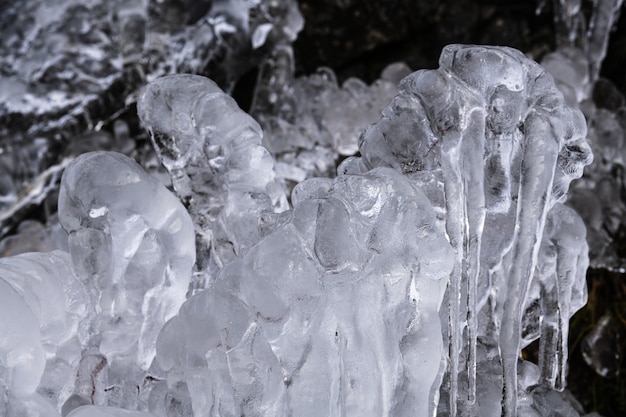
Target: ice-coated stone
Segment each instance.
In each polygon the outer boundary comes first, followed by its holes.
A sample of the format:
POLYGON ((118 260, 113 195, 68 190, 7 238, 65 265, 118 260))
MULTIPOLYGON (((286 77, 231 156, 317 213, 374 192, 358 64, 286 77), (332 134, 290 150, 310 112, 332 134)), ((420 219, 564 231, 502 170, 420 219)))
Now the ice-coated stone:
POLYGON ((141 92, 138 102, 138 113, 144 126, 150 133, 161 160, 171 174, 174 190, 189 209, 196 226, 199 268, 204 275, 196 286, 202 288, 224 264, 243 253, 261 238, 264 226, 263 221, 273 214, 287 209, 285 191, 275 179, 274 160, 261 143, 263 133, 257 122, 239 108, 231 97, 223 93, 213 81, 203 77, 183 74, 160 78, 147 85, 141 92))
POLYGON ((182 380, 188 386, 195 417, 252 415, 265 416, 388 416, 433 415, 444 358, 438 311, 453 262, 452 252, 426 196, 397 171, 378 167, 365 175, 342 175, 334 180, 308 180, 294 189, 294 207, 282 225, 265 237, 241 258, 223 268, 214 284, 185 301, 178 315, 167 323, 157 342, 157 360, 167 372, 170 385, 182 380))
MULTIPOLYGON (((591 152, 585 140, 586 126, 581 113, 566 106, 550 75, 518 51, 509 48, 453 45, 444 48, 440 60, 440 69, 419 71, 402 80, 399 94, 383 112, 383 118, 363 134, 360 147, 362 158, 348 160, 339 168, 345 172, 362 172, 377 166, 390 166, 403 172, 423 188, 435 203, 439 202, 448 237, 456 252, 456 263, 449 286, 450 414, 456 415, 460 351, 468 369, 469 402, 475 402, 476 343, 478 335, 492 339, 501 357, 505 416, 515 416, 517 395, 517 362, 521 346, 521 323, 528 290, 535 270, 546 218, 553 205, 564 198, 571 180, 581 176, 583 167, 592 161, 591 152), (481 309, 489 318, 478 323, 481 309), (462 339, 467 345, 466 349, 460 348, 462 339), (461 334, 467 326, 467 337, 461 334)), ((585 250, 580 244, 572 249, 575 254, 585 250)), ((566 344, 559 344, 555 349, 563 349, 566 344)), ((576 274, 578 281, 585 275, 576 274)))
POLYGON ((195 256, 193 225, 188 214, 178 199, 130 158, 113 152, 94 152, 81 155, 66 170, 63 176, 59 200, 59 215, 61 224, 69 234, 69 247, 73 268, 89 295, 95 311, 90 327, 90 336, 78 368, 78 380, 75 390, 79 396, 88 394, 110 404, 127 401, 126 396, 133 396, 132 384, 143 385, 134 378, 143 379, 155 355, 155 344, 158 333, 165 322, 177 312, 184 299, 190 282, 195 256), (83 373, 88 375, 86 381, 80 382, 83 373))

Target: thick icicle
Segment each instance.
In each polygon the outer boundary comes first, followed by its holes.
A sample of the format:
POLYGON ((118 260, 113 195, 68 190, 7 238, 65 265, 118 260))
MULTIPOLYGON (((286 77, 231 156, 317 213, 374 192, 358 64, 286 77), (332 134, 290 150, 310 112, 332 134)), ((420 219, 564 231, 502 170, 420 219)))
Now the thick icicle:
POLYGON ((500 330, 499 341, 503 372, 503 409, 505 417, 516 417, 517 401, 517 365, 520 349, 521 324, 523 308, 528 286, 533 275, 550 200, 556 162, 559 150, 559 139, 546 116, 538 114, 529 116, 525 123, 525 136, 523 161, 524 167, 520 180, 513 251, 506 290, 507 294, 503 307, 502 322, 500 330))

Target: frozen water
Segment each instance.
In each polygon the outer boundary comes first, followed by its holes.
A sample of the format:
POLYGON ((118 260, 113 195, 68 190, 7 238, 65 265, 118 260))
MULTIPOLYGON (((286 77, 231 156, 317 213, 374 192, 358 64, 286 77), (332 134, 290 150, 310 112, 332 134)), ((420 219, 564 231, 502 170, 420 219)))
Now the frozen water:
MULTIPOLYGON (((3 288, 5 316, 15 319, 2 321, 3 333, 11 336, 2 340, 2 379, 7 395, 3 405, 10 416, 24 415, 25 410, 36 410, 43 416, 56 416, 55 407, 65 415, 74 408, 95 400, 118 405, 132 403, 133 389, 128 389, 136 377, 143 379, 154 357, 157 335, 165 321, 175 314, 184 300, 191 277, 195 254, 192 222, 179 200, 129 158, 115 153, 97 152, 82 155, 71 163, 64 173, 59 201, 61 223, 69 235, 69 252, 29 253, 0 260, 0 284, 3 288), (127 391, 121 395, 115 391, 116 382, 127 391)), ((123 415, 112 411, 101 415, 123 415)))
MULTIPOLYGON (((584 225, 574 211, 563 205, 569 185, 592 160, 583 113, 568 106, 549 73, 518 51, 502 47, 450 45, 442 52, 439 69, 411 73, 400 83, 399 92, 383 110, 381 119, 366 129, 358 143, 361 156, 345 159, 334 178, 312 178, 295 185, 288 206, 285 189, 276 175, 276 161, 262 143, 282 143, 276 138, 264 142, 261 127, 211 80, 195 75, 171 75, 153 80, 138 95, 138 112, 168 172, 178 199, 128 157, 110 152, 89 152, 67 163, 59 196, 59 220, 68 234, 68 252, 17 256, 0 265, 4 309, 20 312, 19 321, 0 322, 12 336, 0 344, 3 407, 17 416, 27 406, 52 416, 69 415, 188 417, 257 415, 268 416, 483 416, 548 415, 551 409, 573 410, 556 391, 564 388, 568 319, 585 301, 584 272, 588 264, 584 225), (539 367, 520 360, 521 347, 541 336, 539 367)), ((329 74, 312 93, 329 108, 352 97, 366 97, 376 88, 352 80, 340 89, 329 74)), ((213 5, 231 18, 212 21, 224 37, 234 28, 246 31, 246 13, 217 1, 213 5)), ((353 137, 354 129, 327 114, 316 120, 326 122, 325 130, 353 137)), ((405 69, 393 66, 383 77, 397 78, 405 69)), ((317 85, 314 77, 302 81, 302 92, 317 85)), ((329 141, 333 153, 342 146, 340 135, 329 141)), ((298 83, 285 80, 286 93, 298 83)))
MULTIPOLYGON (((0 24, 4 32, 0 38, 0 154, 0 210, 20 204, 20 193, 39 181, 38 174, 59 163, 64 155, 58 152, 59 148, 80 148, 86 131, 102 139, 104 126, 109 127, 128 111, 136 99, 137 91, 145 82, 166 74, 185 72, 208 74, 230 92, 241 76, 256 66, 276 47, 293 41, 304 24, 295 1, 253 0, 188 1, 168 0, 151 1, 145 0, 52 0, 44 2, 33 0, 8 0, 1 3, 0 24), (252 52, 252 39, 261 30, 265 36, 262 43, 252 52)), ((0 235, 4 235, 26 215, 19 212, 20 216, 0 216, 0 235)), ((124 151, 135 142, 126 140, 117 150, 124 151)), ((36 206, 37 201, 21 201, 22 205, 36 206)))
MULTIPOLYGON (((376 166, 390 166, 400 170, 436 195, 443 193, 444 197, 434 197, 441 202, 447 235, 456 252, 456 260, 450 283, 448 301, 450 361, 450 414, 455 415, 461 350, 467 366, 469 403, 475 402, 476 346, 478 335, 491 339, 501 358, 504 389, 504 414, 515 415, 517 394, 517 362, 521 347, 521 325, 528 289, 534 276, 546 219, 555 203, 563 199, 571 180, 582 176, 582 168, 591 162, 591 152, 585 141, 586 127, 581 113, 566 106, 551 77, 538 65, 511 48, 453 46, 445 47, 440 59, 440 69, 435 71, 419 71, 404 79, 400 86, 400 93, 383 112, 383 118, 364 133, 361 146, 362 159, 345 161, 343 171, 365 171, 376 166), (481 308, 488 317, 485 323, 478 324, 481 308), (463 335, 463 327, 467 327, 466 341, 463 335), (462 338, 467 348, 461 349, 462 338)), ((572 233, 559 230, 559 238, 568 241, 577 257, 583 256, 580 267, 586 268, 584 239, 580 234, 585 228, 579 227, 572 233)), ((567 320, 572 313, 565 308, 567 319, 559 321, 559 335, 567 335, 567 320)), ((554 356, 567 355, 562 350, 566 344, 552 345, 554 356)), ((568 288, 581 285, 572 281, 584 279, 584 273, 569 278, 568 288)), ((561 372, 563 363, 554 363, 549 362, 561 372)), ((569 268, 579 266, 577 262, 567 261, 569 268)), ((560 302, 569 306, 572 300, 566 298, 560 302)), ((572 297, 570 290, 564 290, 563 296, 572 297)), ((553 280, 556 276, 550 273, 546 280, 553 280)), ((564 253, 558 257, 571 257, 564 253)))
POLYGON ((102 406, 83 406, 74 410, 67 415, 67 417, 154 417, 153 414, 146 412, 130 411, 117 408, 102 406))
POLYGON ((199 268, 203 276, 195 285, 200 288, 206 286, 222 266, 242 254, 262 237, 265 221, 270 221, 272 215, 287 208, 285 192, 275 178, 273 158, 261 144, 263 132, 257 122, 239 108, 233 99, 221 91, 214 82, 204 77, 189 75, 172 75, 155 80, 141 92, 138 102, 138 112, 143 124, 149 131, 160 158, 172 177, 173 188, 188 208, 196 226, 199 268))
POLYGON ((12 411, 6 415, 20 415, 31 407, 46 416, 57 415, 53 407, 61 404, 70 393, 72 381, 72 366, 80 357, 80 340, 86 336, 85 320, 90 303, 71 269, 69 255, 63 252, 33 253, 0 259, 0 282, 2 286, 4 317, 12 317, 4 325, 10 324, 17 327, 11 329, 4 326, 3 334, 11 336, 3 341, 3 369, 7 372, 1 379, 8 390, 8 395, 3 405, 12 411), (42 397, 48 397, 49 402, 42 397))
MULTIPOLYGON (((622 197, 624 180, 624 146, 626 121, 624 108, 625 100, 622 94, 607 80, 599 78, 600 66, 606 52, 609 34, 623 2, 619 0, 596 1, 588 32, 571 32, 571 42, 563 44, 560 48, 543 59, 542 64, 554 77, 556 85, 564 95, 568 105, 580 108, 586 116, 588 131, 588 141, 597 160, 585 173, 584 179, 573 184, 568 203, 574 207, 582 217, 587 227, 590 250, 591 265, 597 268, 608 268, 614 270, 623 270, 626 264, 615 241, 624 229, 624 214, 626 206, 622 197)), ((578 19, 584 28, 585 22, 579 11, 578 19)))
POLYGON ((162 324, 176 312, 184 299, 190 279, 195 257, 192 222, 184 208, 176 198, 132 160, 120 154, 103 152, 86 153, 75 160, 65 171, 59 198, 59 215, 61 224, 68 233, 69 246, 73 267, 90 294, 99 314, 93 329, 100 338, 99 347, 102 354, 121 354, 138 342, 136 355, 141 367, 147 370, 154 356, 154 342, 162 324))
POLYGON ((263 127, 265 135, 263 144, 277 159, 276 171, 280 178, 294 184, 315 176, 335 176, 336 158, 355 154, 358 150, 358 139, 363 129, 378 119, 382 108, 397 94, 397 86, 400 80, 412 71, 402 63, 391 64, 382 73, 380 79, 369 86, 357 78, 349 78, 340 86, 333 71, 328 68, 319 68, 317 72, 308 76, 294 77, 293 53, 289 47, 277 48, 272 56, 262 66, 251 112, 263 127))
POLYGON ((180 201, 132 160, 124 155, 106 152, 95 152, 81 155, 65 170, 59 197, 60 221, 67 232, 73 269, 83 285, 95 312, 90 318, 89 338, 83 345, 82 358, 74 364, 76 375, 74 395, 90 402, 138 408, 142 397, 148 395, 153 386, 144 380, 154 358, 156 338, 164 323, 175 314, 184 300, 190 282, 195 256, 193 225, 189 216, 180 201))
POLYGON ((337 416, 341 415, 380 416, 432 415, 444 360, 438 313, 453 261, 452 251, 426 197, 402 174, 388 168, 379 168, 362 175, 344 175, 332 180, 309 180, 298 185, 293 209, 283 223, 240 258, 223 269, 212 287, 196 294, 183 304, 180 313, 165 326, 157 345, 157 360, 167 372, 170 384, 179 379, 186 382, 196 417, 218 414, 222 416, 259 415, 337 416))

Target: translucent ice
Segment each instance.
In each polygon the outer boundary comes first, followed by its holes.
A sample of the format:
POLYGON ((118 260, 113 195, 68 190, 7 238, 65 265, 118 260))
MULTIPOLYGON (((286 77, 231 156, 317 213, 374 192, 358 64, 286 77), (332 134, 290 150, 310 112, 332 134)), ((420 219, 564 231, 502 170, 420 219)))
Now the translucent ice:
MULTIPOLYGON (((63 176, 59 200, 60 221, 69 234, 69 247, 73 268, 84 286, 95 309, 88 342, 79 368, 86 366, 90 375, 97 375, 106 363, 111 370, 109 384, 124 386, 131 383, 138 374, 143 378, 155 355, 155 342, 162 325, 177 312, 184 299, 190 282, 195 256, 193 225, 189 216, 180 201, 131 159, 123 155, 109 152, 94 152, 81 155, 68 167, 63 176)), ((132 395, 132 390, 126 389, 125 395, 132 395)), ((116 394, 109 389, 109 395, 116 394)))
POLYGON ((566 106, 550 75, 519 52, 510 48, 478 47, 453 45, 444 48, 440 60, 440 69, 435 71, 419 71, 402 80, 401 92, 383 112, 383 118, 365 132, 361 140, 361 159, 346 160, 341 168, 346 172, 362 172, 377 166, 390 166, 402 171, 423 187, 434 202, 439 202, 448 237, 456 252, 456 261, 449 288, 450 414, 455 415, 459 360, 463 327, 467 327, 467 353, 463 354, 469 374, 469 401, 474 403, 477 335, 493 338, 501 357, 504 386, 505 414, 510 417, 516 413, 517 363, 521 346, 521 322, 528 289, 535 270, 546 218, 553 205, 564 197, 571 180, 582 176, 582 168, 591 162, 591 153, 585 141, 586 127, 581 113, 566 106), (494 328, 478 321, 481 308, 494 328))
MULTIPOLYGON (((363 133, 358 145, 361 156, 344 160, 335 178, 314 178, 298 183, 291 194, 291 211, 259 125, 208 79, 188 74, 154 79, 139 95, 138 112, 171 176, 177 199, 129 158, 110 152, 87 153, 68 164, 59 197, 59 220, 69 235, 67 253, 42 254, 35 269, 33 255, 21 255, 0 265, 4 309, 21 312, 19 320, 0 323, 10 335, 0 345, 1 406, 15 415, 39 407, 50 415, 131 417, 234 416, 452 416, 549 415, 564 385, 568 318, 585 302, 584 272, 587 262, 583 226, 578 215, 562 204, 570 183, 591 160, 582 113, 567 106, 552 77, 518 51, 508 48, 451 45, 443 50, 438 70, 419 71, 406 77, 380 120, 363 133), (520 348, 541 335, 539 367, 520 361, 520 348), (197 252, 200 260, 194 281, 192 267, 197 252)), ((333 118, 332 107, 372 88, 352 81, 340 89, 330 77, 309 95, 315 76, 303 84, 303 98, 319 93, 330 110, 322 119, 335 147, 358 129, 333 118)), ((247 29, 243 2, 213 2, 213 23, 226 38, 232 27, 247 29)), ((264 27, 256 36, 261 49, 274 35, 264 27)))
POLYGON ((167 372, 170 385, 182 380, 188 385, 195 417, 252 415, 275 416, 388 416, 433 415, 444 358, 438 312, 452 264, 452 252, 427 198, 399 172, 386 168, 380 168, 363 175, 343 175, 334 180, 310 180, 298 185, 293 195, 294 208, 279 227, 253 247, 240 259, 224 267, 214 284, 185 301, 179 314, 167 324, 159 337, 157 352, 158 361, 167 372))
POLYGON ((587 227, 590 250, 591 265, 597 268, 607 268, 615 270, 623 270, 626 266, 626 262, 617 242, 625 224, 623 215, 626 211, 626 204, 621 196, 624 182, 624 143, 626 138, 624 116, 625 98, 610 81, 598 77, 599 66, 605 50, 611 25, 606 26, 613 17, 609 17, 606 13, 615 13, 614 6, 621 2, 602 1, 596 3, 592 20, 604 26, 602 30, 595 26, 590 36, 589 45, 584 43, 576 47, 565 47, 547 55, 541 63, 554 77, 557 86, 563 93, 568 104, 579 108, 584 112, 588 128, 588 141, 596 157, 595 163, 586 170, 584 178, 573 185, 568 202, 577 210, 584 220, 587 227))
POLYGON ((0 378, 7 386, 9 393, 4 406, 11 410, 10 415, 20 415, 26 409, 32 408, 43 415, 55 415, 53 405, 60 405, 67 397, 72 388, 73 366, 80 357, 81 345, 79 341, 87 336, 86 322, 89 302, 79 282, 72 272, 69 254, 62 252, 45 253, 30 253, 0 260, 0 284, 5 288, 1 291, 5 298, 1 305, 8 310, 4 316, 13 318, 2 324, 11 323, 20 327, 12 330, 5 328, 2 333, 5 337, 3 368, 9 373, 0 378), (32 337, 25 345, 20 345, 26 337, 32 337), (57 378, 49 378, 52 374, 57 378), (35 394, 35 388, 40 395, 35 394))
POLYGON ((257 122, 239 108, 233 99, 221 91, 214 82, 204 77, 189 75, 173 75, 158 79, 147 85, 139 97, 138 112, 142 122, 149 131, 162 162, 171 174, 173 186, 176 192, 189 209, 196 226, 198 249, 199 268, 206 276, 196 285, 202 288, 217 270, 256 243, 263 234, 263 219, 287 207, 285 194, 280 184, 275 181, 274 160, 266 149, 261 146, 262 131, 257 122))
POLYGON ((399 63, 389 65, 371 86, 356 78, 348 78, 340 86, 334 73, 330 68, 320 68, 315 74, 294 78, 293 54, 290 48, 284 47, 275 50, 262 67, 252 106, 251 113, 262 125, 265 135, 263 143, 277 160, 277 173, 280 178, 294 184, 314 176, 334 176, 337 157, 355 154, 358 150, 358 139, 363 129, 378 119, 382 108, 397 94, 397 85, 402 78, 411 72, 406 65, 399 63))

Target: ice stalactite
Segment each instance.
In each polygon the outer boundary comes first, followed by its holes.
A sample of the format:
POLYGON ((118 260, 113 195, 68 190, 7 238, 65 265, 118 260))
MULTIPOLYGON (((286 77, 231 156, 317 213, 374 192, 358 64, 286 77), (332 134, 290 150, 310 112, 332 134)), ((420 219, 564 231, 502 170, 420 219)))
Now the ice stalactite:
POLYGON ((558 49, 578 48, 584 52, 588 60, 591 82, 598 80, 602 63, 606 55, 611 32, 618 19, 624 0, 594 0, 591 16, 588 23, 581 9, 581 0, 554 0, 554 14, 557 43, 558 49))
MULTIPOLYGON (((565 390, 566 382, 568 351, 568 327, 567 322, 573 311, 580 309, 587 302, 587 293, 584 274, 588 265, 588 247, 584 241, 586 234, 584 223, 574 210, 558 202, 549 213, 547 220, 535 278, 532 287, 539 287, 539 291, 532 289, 527 302, 527 308, 531 304, 530 300, 538 300, 542 317, 527 313, 526 317, 538 322, 540 335, 539 367, 546 385, 559 391, 565 390)), ((526 339, 530 335, 524 335, 526 339)))
POLYGON ((556 85, 563 94, 568 105, 580 108, 586 118, 588 130, 588 141, 596 157, 595 163, 586 170, 583 179, 573 184, 568 201, 585 221, 590 249, 590 260, 592 267, 618 271, 624 269, 626 265, 617 243, 623 226, 625 204, 622 197, 624 186, 624 108, 625 98, 610 81, 600 76, 600 68, 607 51, 609 38, 620 13, 622 1, 596 1, 590 17, 589 30, 578 35, 573 45, 561 47, 543 58, 542 65, 554 76, 556 85))
MULTIPOLYGON (((88 313, 68 316, 73 351, 54 352, 50 329, 56 326, 35 308, 33 299, 7 276, 24 257, 0 262, 0 279, 7 308, 22 312, 24 329, 0 347, 14 373, 3 378, 1 407, 41 403, 47 386, 57 406, 50 415, 125 417, 237 416, 372 417, 548 415, 551 405, 567 407, 549 395, 564 386, 568 319, 585 301, 586 242, 580 217, 562 204, 571 182, 591 160, 583 114, 567 106, 551 76, 517 50, 501 47, 449 45, 442 52, 439 69, 418 71, 402 79, 398 94, 382 112, 382 118, 363 132, 359 145, 361 156, 343 160, 335 178, 309 178, 294 187, 288 207, 285 189, 275 175, 275 161, 262 143, 262 128, 211 81, 194 75, 165 76, 147 85, 139 95, 138 112, 172 178, 176 198, 125 155, 95 151, 76 158, 64 171, 59 198, 59 221, 69 235, 69 253, 41 255, 41 259, 59 263, 45 274, 77 282, 74 310, 88 313), (541 335, 540 368, 520 359, 520 349, 541 335), (55 387, 53 376, 63 372, 75 373, 69 387, 55 387), (47 354, 62 359, 77 354, 69 368, 60 361, 48 367, 47 354), (196 254, 201 258, 194 282, 192 267, 196 254)), ((51 296, 51 313, 64 304, 51 296)), ((2 323, 7 332, 13 332, 16 323, 2 323)), ((333 94, 343 95, 336 83, 331 83, 333 94)))
POLYGON ((601 66, 606 55, 611 32, 619 17, 620 11, 623 4, 623 0, 595 0, 593 14, 589 23, 587 53, 590 63, 591 80, 594 82, 599 78, 601 66))
POLYGON ((450 414, 455 415, 458 397, 458 373, 462 350, 461 341, 467 346, 467 357, 463 359, 468 370, 468 387, 463 387, 470 403, 474 401, 476 358, 476 335, 490 336, 489 325, 478 323, 479 311, 484 308, 497 333, 492 335, 502 363, 504 415, 512 416, 516 413, 517 389, 517 364, 521 348, 522 320, 528 288, 534 275, 546 217, 552 206, 564 197, 570 181, 582 175, 582 167, 591 162, 591 154, 584 139, 586 131, 582 114, 566 107, 550 76, 538 65, 511 48, 452 46, 445 47, 440 60, 440 69, 435 71, 419 71, 404 79, 400 87, 401 94, 383 112, 383 119, 366 131, 361 144, 362 161, 346 163, 362 166, 364 170, 381 165, 400 167, 407 175, 444 196, 442 207, 448 238, 455 249, 457 258, 448 293, 450 362, 449 376, 450 414), (438 191, 432 184, 439 181, 438 191), (461 336, 467 327, 467 337, 461 336))

